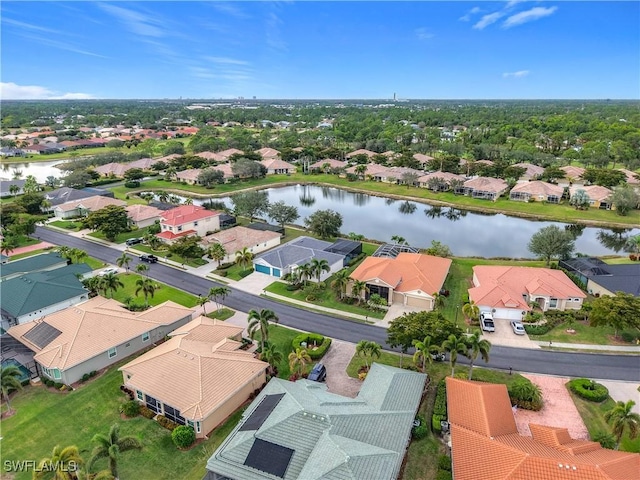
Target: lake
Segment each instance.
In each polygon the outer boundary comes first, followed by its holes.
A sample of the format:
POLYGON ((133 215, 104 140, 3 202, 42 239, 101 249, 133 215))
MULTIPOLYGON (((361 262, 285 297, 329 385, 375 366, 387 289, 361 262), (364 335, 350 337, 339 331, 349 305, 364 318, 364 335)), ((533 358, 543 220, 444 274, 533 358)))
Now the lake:
POLYGON ((33 175, 39 183, 44 183, 48 176, 61 177, 63 172, 54 165, 57 165, 65 162, 69 160, 58 160, 39 162, 32 162, 0 163, 0 177, 12 179, 15 171, 23 172, 20 178, 24 179, 29 175, 33 175))

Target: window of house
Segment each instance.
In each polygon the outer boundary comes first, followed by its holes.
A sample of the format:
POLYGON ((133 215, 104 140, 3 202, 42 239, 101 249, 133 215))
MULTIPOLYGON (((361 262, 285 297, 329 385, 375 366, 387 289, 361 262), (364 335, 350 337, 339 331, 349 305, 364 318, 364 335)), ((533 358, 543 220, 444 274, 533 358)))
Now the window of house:
POLYGON ((194 227, 197 227, 198 225, 198 221, 194 221, 194 227))
POLYGON ((196 423, 196 433, 201 433, 201 423, 202 422, 198 421, 196 423))
POLYGON ((549 303, 549 307, 552 308, 557 308, 558 300, 557 298, 551 298, 549 303))
POLYGON ((136 393, 137 399, 142 401, 144 400, 144 396, 142 392, 138 390, 136 390, 136 393))
POLYGON ((180 231, 178 232, 182 231, 183 227, 182 226, 178 226, 177 229, 177 231, 180 231))
POLYGON ((59 369, 53 369, 53 378, 57 380, 61 379, 61 373, 59 369))
POLYGON ((142 337, 142 341, 145 342, 149 340, 150 336, 149 332, 144 332, 146 333, 143 333, 142 337))
POLYGON ((108 358, 114 358, 117 354, 117 349, 115 347, 108 350, 108 358))

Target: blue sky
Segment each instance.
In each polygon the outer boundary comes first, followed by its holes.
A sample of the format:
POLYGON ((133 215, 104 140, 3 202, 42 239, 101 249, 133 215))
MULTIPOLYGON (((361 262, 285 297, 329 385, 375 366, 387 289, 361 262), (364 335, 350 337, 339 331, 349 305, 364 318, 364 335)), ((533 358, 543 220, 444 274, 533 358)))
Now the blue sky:
POLYGON ((344 98, 392 98, 395 91, 399 98, 451 99, 640 98, 640 2, 569 2, 565 1, 441 2, 203 2, 153 2, 51 2, 3 1, 1 7, 2 98, 253 98, 329 99, 344 98))

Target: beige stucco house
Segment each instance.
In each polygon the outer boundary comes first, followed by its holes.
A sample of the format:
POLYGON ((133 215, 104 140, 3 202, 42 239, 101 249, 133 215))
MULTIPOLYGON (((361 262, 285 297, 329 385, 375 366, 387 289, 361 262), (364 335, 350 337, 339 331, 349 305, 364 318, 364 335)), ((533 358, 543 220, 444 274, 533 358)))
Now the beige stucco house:
POLYGON ((120 206, 127 206, 126 202, 121 200, 104 196, 97 195, 79 200, 63 203, 53 208, 53 212, 55 217, 63 219, 86 216, 90 213, 111 205, 120 206))
POLYGON ((232 228, 220 231, 203 237, 202 244, 204 248, 208 248, 214 244, 219 243, 224 247, 227 255, 220 263, 234 262, 236 258, 236 252, 240 251, 245 248, 255 255, 269 249, 280 245, 281 239, 280 233, 276 232, 251 229, 243 226, 237 226, 232 228))
POLYGON ((532 201, 554 203, 560 203, 564 190, 562 186, 541 181, 531 181, 516 184, 510 191, 510 200, 521 201, 527 202, 532 201))

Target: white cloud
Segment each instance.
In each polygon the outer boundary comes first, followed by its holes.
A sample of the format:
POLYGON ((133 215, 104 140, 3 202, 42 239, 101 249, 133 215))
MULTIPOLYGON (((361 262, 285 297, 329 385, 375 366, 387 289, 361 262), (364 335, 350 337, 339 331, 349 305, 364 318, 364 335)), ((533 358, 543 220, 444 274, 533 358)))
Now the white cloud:
POLYGON ((21 29, 25 29, 54 34, 62 34, 66 33, 61 31, 44 27, 4 17, 6 18, 1 19, 3 24, 9 25, 17 27, 21 29))
POLYGON ((471 20, 471 16, 481 12, 481 8, 479 7, 473 7, 473 8, 469 10, 466 14, 459 18, 460 21, 464 21, 467 22, 471 20))
POLYGON ((434 34, 430 32, 425 28, 419 28, 415 30, 416 37, 420 40, 427 40, 435 37, 435 34, 434 34))
POLYGON ((218 2, 209 3, 209 5, 221 13, 241 19, 249 18, 249 15, 243 10, 238 7, 238 5, 227 2, 218 2))
POLYGON ((143 36, 160 37, 164 36, 166 30, 158 19, 135 11, 118 6, 106 3, 98 3, 101 8, 118 19, 126 26, 128 30, 137 35, 143 36))
POLYGON ((509 16, 502 24, 503 28, 508 28, 519 25, 546 17, 552 15, 557 9, 556 5, 552 7, 534 7, 529 10, 525 11, 509 16))
POLYGON ((472 26, 475 29, 481 30, 490 25, 496 22, 506 14, 502 12, 495 12, 493 13, 484 15, 477 23, 472 26))
POLYGON ((522 78, 528 76, 530 72, 529 70, 519 70, 521 71, 510 72, 506 72, 502 74, 503 78, 522 78))
POLYGON ((281 26, 283 22, 277 14, 277 13, 273 11, 266 15, 265 27, 266 31, 266 43, 271 49, 280 52, 285 52, 288 50, 288 46, 286 42, 282 37, 281 26))
POLYGON ((204 58, 211 62, 219 64, 244 65, 248 65, 249 63, 247 61, 226 57, 208 56, 204 58))
POLYGON ((93 95, 85 93, 62 93, 51 90, 49 88, 35 85, 18 85, 12 82, 0 82, 0 98, 4 100, 55 100, 78 99, 90 99, 95 98, 93 95))

